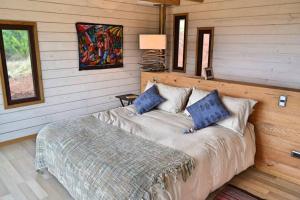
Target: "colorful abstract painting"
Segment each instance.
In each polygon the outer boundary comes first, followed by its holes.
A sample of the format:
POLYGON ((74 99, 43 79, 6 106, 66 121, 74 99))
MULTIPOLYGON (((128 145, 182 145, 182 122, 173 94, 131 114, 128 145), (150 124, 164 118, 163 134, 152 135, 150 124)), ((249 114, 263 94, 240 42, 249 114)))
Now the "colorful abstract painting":
POLYGON ((78 36, 79 60, 79 70, 103 69, 110 68, 123 67, 123 26, 119 25, 100 24, 82 23, 76 23, 76 27, 78 36))

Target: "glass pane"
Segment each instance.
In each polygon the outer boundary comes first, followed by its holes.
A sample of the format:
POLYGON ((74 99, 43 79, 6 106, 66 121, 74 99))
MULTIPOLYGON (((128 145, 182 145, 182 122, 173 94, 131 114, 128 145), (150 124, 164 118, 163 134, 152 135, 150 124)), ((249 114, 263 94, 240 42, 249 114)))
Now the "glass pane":
POLYGON ((208 67, 209 57, 210 40, 210 34, 204 34, 203 37, 203 46, 202 61, 202 67, 203 69, 208 67))
POLYGON ((2 30, 2 32, 6 61, 7 68, 9 80, 9 85, 11 93, 11 99, 15 100, 34 97, 36 96, 33 83, 31 63, 30 53, 30 49, 29 32, 26 30, 2 30))
POLYGON ((178 50, 178 66, 179 68, 183 68, 184 49, 184 45, 185 39, 184 41, 185 31, 185 19, 180 19, 179 24, 179 33, 178 50))

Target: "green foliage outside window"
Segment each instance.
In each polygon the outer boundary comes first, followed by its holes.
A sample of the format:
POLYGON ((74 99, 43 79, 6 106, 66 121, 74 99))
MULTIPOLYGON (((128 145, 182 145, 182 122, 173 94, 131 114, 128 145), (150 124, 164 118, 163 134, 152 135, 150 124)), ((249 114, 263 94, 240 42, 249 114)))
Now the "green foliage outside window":
POLYGON ((28 31, 22 30, 2 30, 3 38, 5 45, 5 50, 6 58, 9 60, 23 60, 28 57, 30 53, 29 50, 29 44, 28 31))
POLYGON ((5 29, 7 30, 2 30, 2 34, 3 38, 5 53, 9 77, 14 79, 18 77, 22 77, 30 75, 31 77, 31 71, 30 50, 29 35, 27 30, 9 30, 5 29))

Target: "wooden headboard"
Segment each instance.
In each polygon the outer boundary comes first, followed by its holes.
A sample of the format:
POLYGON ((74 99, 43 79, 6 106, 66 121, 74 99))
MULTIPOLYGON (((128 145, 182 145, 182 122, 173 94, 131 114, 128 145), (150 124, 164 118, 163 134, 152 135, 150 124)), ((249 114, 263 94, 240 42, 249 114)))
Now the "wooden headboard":
POLYGON ((294 158, 290 156, 292 150, 296 150, 300 151, 300 91, 295 89, 295 90, 252 84, 242 83, 220 80, 204 80, 198 77, 187 76, 183 74, 165 72, 161 73, 141 72, 141 91, 143 91, 146 85, 148 80, 167 84, 180 87, 196 87, 205 90, 210 90, 217 89, 221 94, 235 97, 239 97, 255 99, 259 102, 255 107, 255 111, 251 116, 249 121, 255 125, 257 151, 256 156, 256 167, 261 170, 268 173, 291 181, 300 184, 300 159, 294 158), (287 103, 286 107, 279 107, 278 102, 280 94, 287 96, 287 103))

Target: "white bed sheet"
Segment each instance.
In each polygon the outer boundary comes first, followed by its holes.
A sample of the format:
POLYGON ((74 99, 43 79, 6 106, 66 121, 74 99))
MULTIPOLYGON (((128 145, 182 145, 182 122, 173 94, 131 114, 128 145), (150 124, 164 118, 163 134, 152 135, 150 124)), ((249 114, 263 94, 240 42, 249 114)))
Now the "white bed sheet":
POLYGON ((235 175, 243 171, 254 164, 255 146, 255 139, 254 128, 252 124, 248 123, 243 137, 231 130, 218 125, 209 127, 198 131, 192 134, 183 135, 183 131, 193 126, 192 120, 182 113, 174 114, 159 110, 154 110, 139 116, 135 110, 134 106, 129 106, 124 108, 118 108, 94 114, 94 116, 107 123, 115 125, 128 132, 167 146, 183 151, 194 158, 196 162, 196 168, 186 182, 179 180, 172 180, 166 192, 156 187, 158 199, 165 200, 169 199, 180 200, 197 200, 205 199, 209 193, 215 190, 231 179, 235 175))

